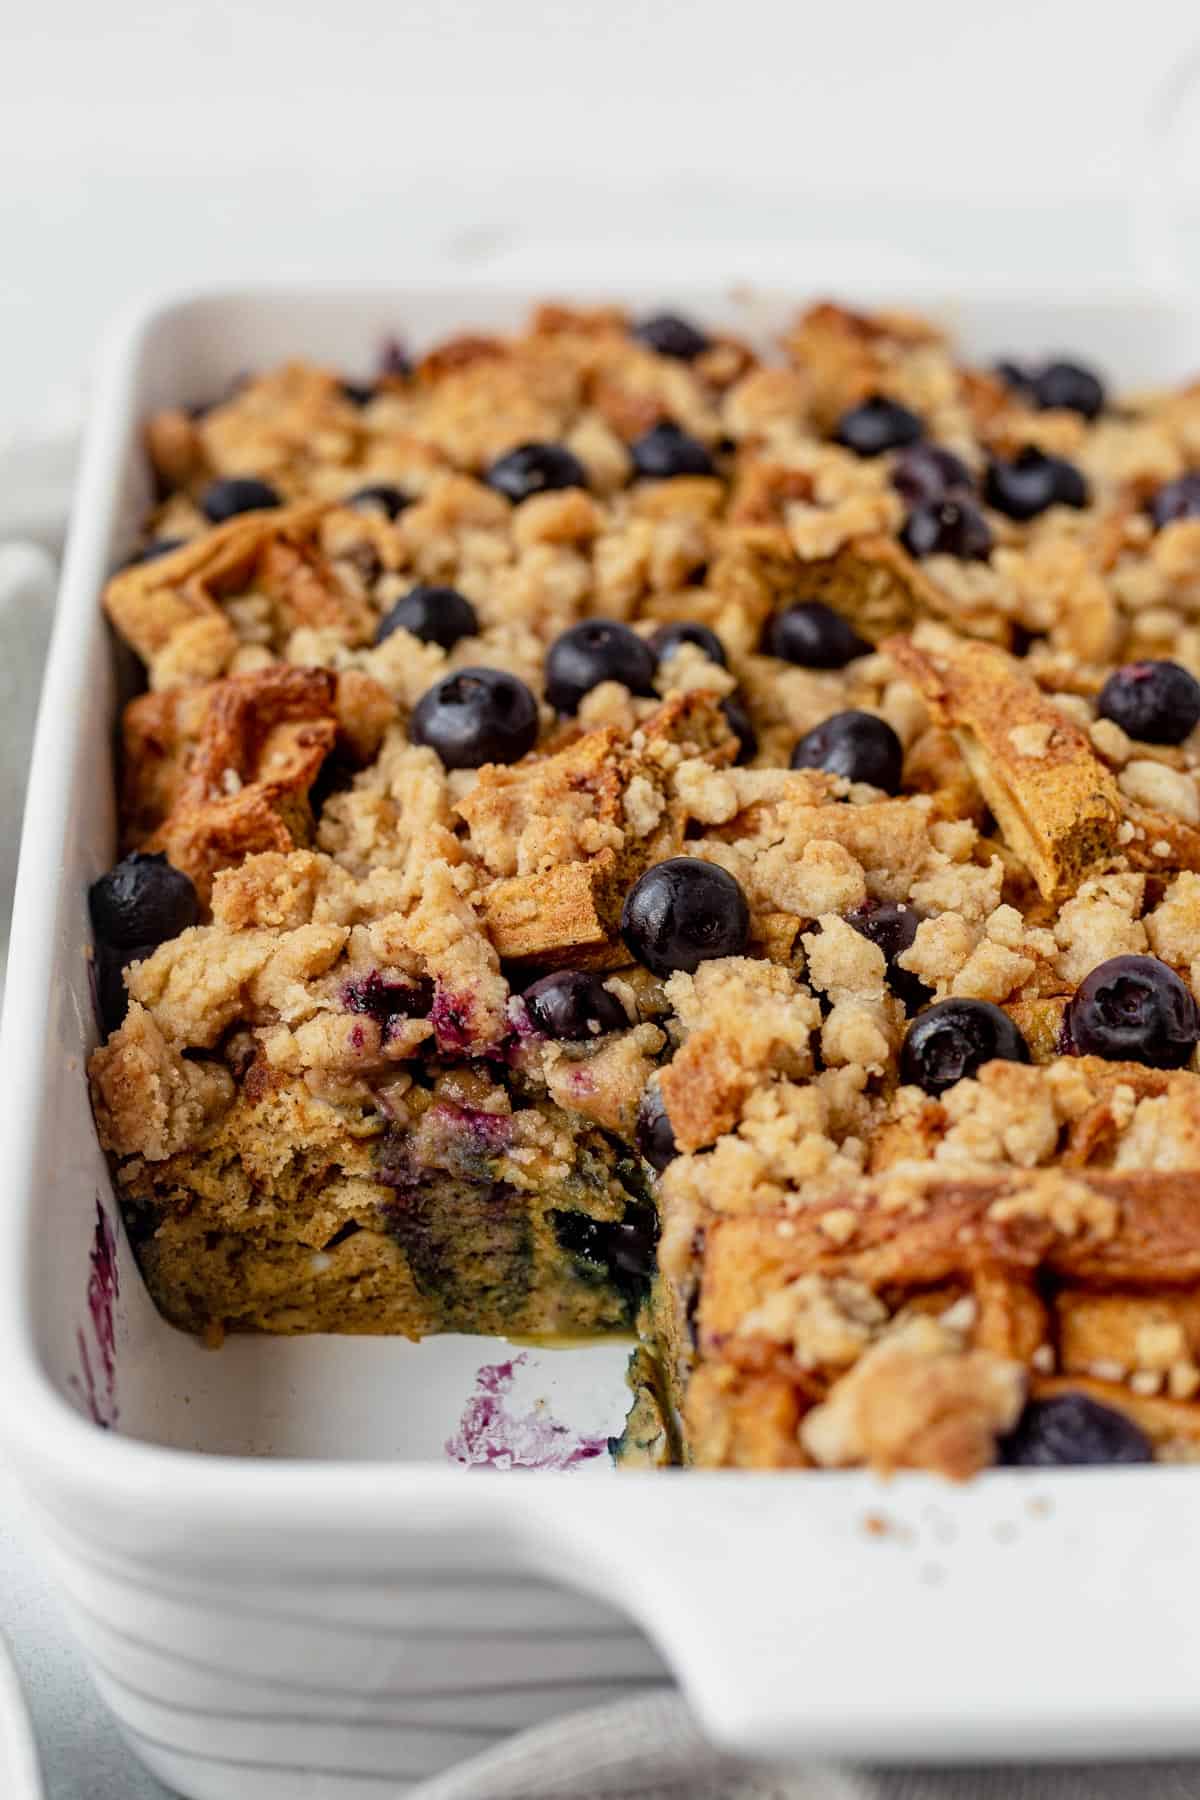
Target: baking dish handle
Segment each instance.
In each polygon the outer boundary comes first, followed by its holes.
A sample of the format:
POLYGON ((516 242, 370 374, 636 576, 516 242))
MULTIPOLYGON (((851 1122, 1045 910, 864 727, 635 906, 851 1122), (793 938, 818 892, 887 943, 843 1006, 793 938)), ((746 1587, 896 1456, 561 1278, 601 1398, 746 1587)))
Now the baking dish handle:
POLYGON ((667 1660, 706 1735, 731 1753, 779 1760, 842 1758, 896 1761, 1125 1756, 1143 1731, 1146 1695, 1153 1692, 1161 1755, 1195 1749, 1200 1699, 1200 1609, 1181 1602, 1180 1572, 1194 1556, 1195 1471, 1155 1469, 1155 1504, 1148 1507, 1145 1471, 1088 1469, 1038 1475, 1005 1471, 959 1486, 916 1474, 883 1482, 864 1474, 659 1473, 622 1475, 614 1481, 543 1478, 526 1485, 519 1516, 529 1565, 608 1601, 632 1616, 667 1660))

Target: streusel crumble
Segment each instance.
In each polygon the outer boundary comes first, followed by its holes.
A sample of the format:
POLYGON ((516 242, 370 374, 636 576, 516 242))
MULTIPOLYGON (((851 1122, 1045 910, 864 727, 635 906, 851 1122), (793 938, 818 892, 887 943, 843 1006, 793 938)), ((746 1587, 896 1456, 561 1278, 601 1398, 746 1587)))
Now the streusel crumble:
POLYGON ((164 1314, 185 1329, 573 1335, 638 1328, 627 1455, 710 1466, 931 1468, 960 1479, 988 1465, 1197 1459, 1200 1433, 1200 386, 1116 400, 1077 362, 967 367, 929 322, 823 304, 804 312, 770 358, 687 320, 545 306, 518 337, 460 337, 363 387, 300 363, 252 378, 203 412, 162 412, 146 428, 161 499, 104 605, 148 677, 122 718, 122 861, 91 890, 104 1041, 90 1063, 96 1117, 146 1279, 164 1314))

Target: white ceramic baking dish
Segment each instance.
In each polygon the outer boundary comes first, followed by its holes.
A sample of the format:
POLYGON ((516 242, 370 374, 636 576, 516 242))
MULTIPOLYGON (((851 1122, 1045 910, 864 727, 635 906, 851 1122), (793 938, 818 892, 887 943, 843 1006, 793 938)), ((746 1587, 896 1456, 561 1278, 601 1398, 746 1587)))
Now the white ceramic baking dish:
MULTIPOLYGON (((917 1476, 883 1485, 860 1475, 612 1475, 599 1443, 621 1418, 623 1346, 552 1352, 471 1340, 238 1339, 211 1353, 161 1322, 141 1288, 94 1136, 83 1071, 95 1034, 87 977, 85 887, 113 856, 111 736, 118 678, 97 595, 148 497, 137 422, 153 406, 209 399, 242 370, 301 353, 361 371, 385 331, 422 342, 466 326, 511 326, 536 296, 515 289, 411 286, 394 291, 264 292, 190 296, 146 308, 116 336, 104 364, 82 471, 36 743, 13 931, 0 1078, 6 1122, 0 1226, 0 1429, 44 1524, 46 1543, 98 1683, 141 1756, 177 1791, 206 1800, 337 1800, 396 1792, 511 1729, 675 1675, 713 1738, 748 1754, 942 1760, 1169 1753, 1200 1750, 1199 1469, 994 1473, 961 1490, 917 1476)), ((870 293, 853 296, 934 307, 978 354, 1074 349, 1125 383, 1184 376, 1200 364, 1200 317, 1164 300, 870 293)), ((761 338, 803 300, 715 287, 620 293, 636 309, 669 303, 761 338)))

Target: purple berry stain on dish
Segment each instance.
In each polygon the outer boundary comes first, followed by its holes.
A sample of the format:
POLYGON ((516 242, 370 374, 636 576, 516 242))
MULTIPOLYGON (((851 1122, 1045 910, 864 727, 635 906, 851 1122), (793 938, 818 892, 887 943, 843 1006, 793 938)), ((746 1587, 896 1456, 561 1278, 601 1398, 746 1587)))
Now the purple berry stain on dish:
POLYGON ((92 1246, 89 1255, 89 1274, 86 1299, 96 1360, 94 1365, 88 1334, 82 1325, 76 1329, 81 1376, 71 1378, 71 1385, 81 1396, 94 1423, 106 1429, 114 1427, 119 1415, 116 1393, 116 1358, 115 1307, 120 1291, 115 1229, 98 1197, 92 1246))
POLYGON ((520 1367, 528 1361, 525 1352, 508 1361, 483 1366, 477 1371, 474 1391, 466 1404, 457 1429, 444 1445, 448 1460, 470 1468, 564 1470, 573 1468, 606 1452, 608 1438, 580 1436, 556 1420, 542 1402, 523 1415, 510 1412, 507 1402, 520 1367))

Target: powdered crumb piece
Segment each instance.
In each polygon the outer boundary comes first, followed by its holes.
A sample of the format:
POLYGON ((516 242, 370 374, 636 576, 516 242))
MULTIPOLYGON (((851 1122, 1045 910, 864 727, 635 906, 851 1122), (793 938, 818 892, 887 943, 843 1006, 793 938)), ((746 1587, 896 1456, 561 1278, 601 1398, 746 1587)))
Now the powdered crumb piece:
POLYGON ((662 694, 700 690, 718 693, 723 696, 731 694, 737 687, 736 677, 726 668, 711 660, 699 646, 685 642, 679 645, 672 654, 661 661, 655 674, 655 688, 662 694))
POLYGON ((1200 1388, 1200 1369, 1191 1359, 1182 1359, 1172 1365, 1167 1372, 1167 1385, 1170 1396, 1176 1400, 1191 1400, 1200 1388))
POLYGON ((580 703, 578 714, 580 724, 586 730, 609 728, 625 733, 631 731, 638 721, 639 713, 633 697, 624 685, 615 681, 606 681, 598 684, 585 695, 580 703))
POLYGON ((1134 1350, 1137 1369, 1165 1372, 1174 1364, 1184 1358, 1188 1348, 1186 1336, 1180 1323, 1170 1320, 1152 1320, 1141 1325, 1135 1333, 1134 1350))
POLYGON ((939 1315, 939 1321, 944 1330, 963 1335, 970 1333, 978 1321, 979 1306, 974 1296, 969 1293, 961 1296, 939 1315))
POLYGON ((819 917, 819 930, 805 933, 801 940, 806 955, 809 982, 836 1004, 844 1000, 882 1002, 886 993, 886 962, 881 949, 835 914, 827 913, 819 917))
POLYGON ((1194 777, 1154 761, 1139 759, 1127 763, 1118 778, 1122 793, 1139 804, 1168 814, 1192 825, 1200 825, 1200 797, 1194 777))
POLYGON ((1187 966, 1200 959, 1200 874, 1187 871, 1176 876, 1167 889, 1161 901, 1147 916, 1145 924, 1151 950, 1166 961, 1181 966, 1187 966))
POLYGON ((945 912, 919 922, 912 946, 897 957, 899 967, 918 976, 935 990, 938 998, 946 998, 959 971, 968 961, 975 947, 978 933, 956 912, 945 912))
POLYGON ((1129 1373, 1126 1365, 1112 1358, 1097 1358, 1086 1364, 1086 1372, 1096 1380, 1112 1383, 1121 1383, 1125 1381, 1129 1373))
POLYGON ((120 1034, 95 1052, 88 1067, 94 1087, 98 1128, 103 1145, 118 1156, 141 1156, 160 1162, 199 1137, 233 1098, 233 1081, 225 1067, 187 1060, 167 1042, 150 1012, 134 1002, 120 1034))
POLYGON ((739 812, 740 802, 737 785, 731 774, 699 759, 689 758, 681 762, 673 777, 674 790, 689 816, 703 824, 716 825, 725 823, 739 812))
POLYGON ((931 914, 954 913, 968 924, 979 924, 997 909, 1001 898, 1003 871, 999 858, 992 858, 986 866, 951 864, 913 882, 910 896, 914 905, 931 914))
POLYGON ((1133 742, 1116 722, 1103 717, 1094 721, 1089 728, 1092 743, 1101 756, 1114 767, 1122 768, 1133 753, 1133 742))
POLYGON ((954 996, 979 999, 999 1004, 1026 982, 1035 971, 1036 963, 1032 958, 1018 954, 998 944, 985 940, 972 953, 953 979, 950 990, 954 996))
POLYGON ((855 998, 844 998, 834 1003, 821 1028, 821 1055, 827 1067, 834 1068, 845 1066, 861 1069, 874 1076, 883 1076, 889 1067, 902 1035, 903 1027, 896 1001, 866 1001, 855 998))
POLYGON ((1008 732, 1009 741, 1019 756, 1035 759, 1043 758, 1047 753, 1053 737, 1053 726, 1045 721, 1023 723, 1014 727, 1008 732))
POLYGON ((885 1474, 904 1467, 929 1469, 962 1481, 994 1461, 996 1438, 1014 1426, 1025 1398, 1026 1376, 1020 1364, 984 1351, 964 1349, 960 1338, 931 1317, 919 1315, 878 1339, 831 1389, 826 1400, 804 1416, 799 1432, 804 1449, 821 1466, 842 1467, 866 1463, 885 1474))
POLYGON ((858 1216, 852 1208, 838 1207, 821 1214, 818 1220, 819 1230, 834 1243, 844 1247, 855 1234, 858 1224, 858 1216))
POLYGON ((658 825, 665 809, 665 801, 660 791, 641 775, 635 775, 626 788, 623 800, 624 819, 636 837, 648 837, 658 825))
POLYGON ((856 1361, 887 1322, 887 1309, 867 1287, 846 1277, 830 1280, 816 1274, 806 1275, 778 1290, 744 1316, 738 1327, 738 1337, 760 1337, 789 1346, 799 1366, 805 1369, 841 1369, 856 1361))
POLYGON ((1140 918, 1145 888, 1144 876, 1117 874, 1089 879, 1082 884, 1077 895, 1064 904, 1052 929, 1060 950, 1054 962, 1059 976, 1073 988, 1099 963, 1119 954, 1144 952, 1147 946, 1146 929, 1140 918))
POLYGON ((613 1033, 597 1046, 594 1053, 582 1058, 566 1056, 559 1045, 544 1046, 543 1059, 547 1089, 553 1099, 568 1113, 575 1113, 625 1137, 633 1138, 640 1100, 666 1041, 663 1032, 652 1023, 646 1022, 626 1031, 613 1033))
POLYGON ((1086 1234, 1099 1242, 1109 1241, 1115 1236, 1119 1217, 1117 1206, 1111 1198, 1096 1191, 1085 1183, 1060 1174, 1047 1175, 1019 1192, 994 1201, 989 1209, 989 1215, 998 1225, 1017 1219, 1048 1222, 1061 1235, 1068 1238, 1086 1234))
POLYGON ((821 1023, 818 1003, 791 972, 773 964, 734 957, 702 965, 693 975, 677 973, 667 981, 666 991, 685 1033, 683 1045, 660 1077, 660 1089, 679 1147, 689 1152, 713 1141, 736 1125, 745 1099, 765 1076, 798 1076, 812 1070, 812 1035, 821 1023))

